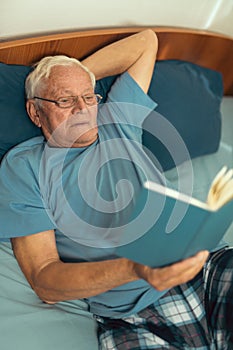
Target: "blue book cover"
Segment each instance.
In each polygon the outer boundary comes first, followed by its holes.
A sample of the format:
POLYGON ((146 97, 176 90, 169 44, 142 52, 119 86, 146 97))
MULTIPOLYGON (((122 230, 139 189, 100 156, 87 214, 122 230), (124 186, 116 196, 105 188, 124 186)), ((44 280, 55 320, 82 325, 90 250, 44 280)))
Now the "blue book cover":
POLYGON ((217 176, 214 181, 208 197, 209 204, 197 200, 155 183, 147 182, 143 188, 136 202, 129 224, 126 224, 120 236, 120 240, 116 249, 116 254, 121 257, 125 257, 132 260, 153 267, 161 267, 181 260, 195 254, 201 250, 213 250, 223 237, 233 220, 233 185, 232 174, 228 173, 227 180, 223 181, 221 176, 217 176))

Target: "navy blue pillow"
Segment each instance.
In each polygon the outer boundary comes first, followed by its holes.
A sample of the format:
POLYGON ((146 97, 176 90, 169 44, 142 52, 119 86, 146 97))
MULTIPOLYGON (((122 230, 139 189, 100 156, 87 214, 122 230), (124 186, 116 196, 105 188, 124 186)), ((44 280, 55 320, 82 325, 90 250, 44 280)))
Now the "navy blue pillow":
MULTIPOLYGON (((220 107, 223 94, 223 83, 221 73, 189 62, 178 60, 165 60, 156 62, 148 94, 158 105, 154 110, 170 122, 177 132, 185 146, 185 151, 181 143, 177 144, 177 138, 174 136, 174 142, 172 146, 172 153, 167 149, 166 142, 162 142, 156 137, 160 132, 160 118, 157 113, 152 113, 148 116, 143 125, 143 133, 142 140, 145 150, 160 169, 166 171, 182 163, 188 159, 216 152, 219 146, 221 134, 221 116, 220 107)), ((99 82, 100 93, 105 97, 113 82, 116 77, 108 77, 99 82)), ((166 136, 173 138, 172 127, 166 136)), ((173 140, 169 140, 171 144, 173 140)))
POLYGON ((25 102, 24 85, 25 79, 30 70, 29 67, 17 65, 8 65, 0 63, 0 139, 0 158, 13 146, 23 141, 35 136, 41 135, 41 131, 32 123, 27 114, 25 107, 25 102))
MULTIPOLYGON (((215 152, 219 146, 221 130, 221 122, 220 105, 223 92, 223 87, 221 74, 215 71, 187 62, 175 60, 164 60, 156 63, 149 91, 149 95, 159 104, 155 110, 163 115, 166 119, 172 123, 184 141, 190 154, 191 158, 215 152)), ((30 70, 30 67, 17 65, 7 65, 0 62, 0 112, 0 158, 13 146, 25 140, 35 136, 41 135, 41 131, 32 123, 27 115, 25 108, 24 83, 26 77, 30 70)), ((154 135, 153 128, 156 128, 156 122, 155 113, 151 113, 144 123, 143 142, 146 151, 155 156, 155 160, 162 169, 166 170, 174 166, 173 159, 165 147, 154 135), (145 130, 153 131, 151 133, 145 130)), ((97 81, 96 92, 102 94, 104 102, 109 89, 117 76, 102 79, 97 81)), ((187 159, 179 158, 180 163, 187 159)))
POLYGON ((150 87, 148 93, 158 104, 156 111, 168 120, 177 131, 182 139, 189 153, 182 152, 182 148, 174 142, 171 154, 164 144, 155 137, 156 131, 156 115, 152 114, 148 117, 144 124, 143 142, 146 151, 150 152, 154 155, 155 162, 159 162, 162 169, 167 170, 186 161, 188 156, 192 158, 216 152, 219 146, 221 134, 221 116, 220 107, 223 94, 223 83, 221 73, 187 62, 176 60, 169 60, 165 61, 160 61, 156 64, 150 87))

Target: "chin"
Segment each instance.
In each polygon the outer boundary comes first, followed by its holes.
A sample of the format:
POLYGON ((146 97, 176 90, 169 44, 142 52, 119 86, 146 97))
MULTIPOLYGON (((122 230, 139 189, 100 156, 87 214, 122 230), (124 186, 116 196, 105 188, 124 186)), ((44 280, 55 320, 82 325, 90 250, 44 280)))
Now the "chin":
POLYGON ((97 127, 96 130, 91 132, 90 131, 84 134, 80 137, 76 139, 76 140, 71 147, 86 147, 90 145, 96 141, 98 137, 97 127))

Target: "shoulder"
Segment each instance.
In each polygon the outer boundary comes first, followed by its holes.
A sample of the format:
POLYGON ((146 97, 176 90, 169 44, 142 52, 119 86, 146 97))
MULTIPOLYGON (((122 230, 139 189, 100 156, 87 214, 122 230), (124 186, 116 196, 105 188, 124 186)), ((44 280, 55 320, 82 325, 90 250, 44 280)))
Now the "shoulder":
POLYGON ((124 102, 128 101, 131 97, 132 90, 134 93, 141 94, 145 94, 134 79, 132 78, 128 72, 125 72, 117 77, 117 78, 112 86, 108 95, 108 101, 111 101, 124 102))
POLYGON ((144 106, 149 108, 152 110, 157 106, 156 102, 151 99, 141 88, 128 72, 125 72, 118 77, 112 86, 109 93, 108 92, 108 97, 107 102, 123 102, 132 103, 144 106))
POLYGON ((43 152, 45 142, 44 137, 40 136, 26 141, 21 143, 10 150, 7 153, 3 158, 1 164, 1 175, 11 177, 16 176, 21 178, 31 173, 37 173, 39 168, 40 162, 43 152))
POLYGON ((42 152, 44 147, 45 141, 43 136, 39 136, 34 138, 33 138, 23 142, 17 145, 8 151, 4 157, 2 162, 9 161, 13 159, 15 159, 14 160, 18 158, 23 159, 23 158, 28 159, 32 158, 36 153, 40 154, 40 150, 42 152))

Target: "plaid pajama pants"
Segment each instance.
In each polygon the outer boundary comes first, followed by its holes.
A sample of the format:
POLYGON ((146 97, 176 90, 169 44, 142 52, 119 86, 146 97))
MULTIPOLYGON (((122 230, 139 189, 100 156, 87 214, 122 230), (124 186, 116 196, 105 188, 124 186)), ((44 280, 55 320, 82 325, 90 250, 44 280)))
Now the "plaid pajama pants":
POLYGON ((164 296, 153 304, 138 313, 131 316, 120 319, 101 318, 97 316, 99 345, 100 349, 116 350, 163 349, 179 350, 186 349, 190 350, 195 349, 201 350, 208 349, 233 349, 233 249, 225 249, 211 254, 211 255, 203 271, 196 276, 192 281, 169 290, 164 296))

